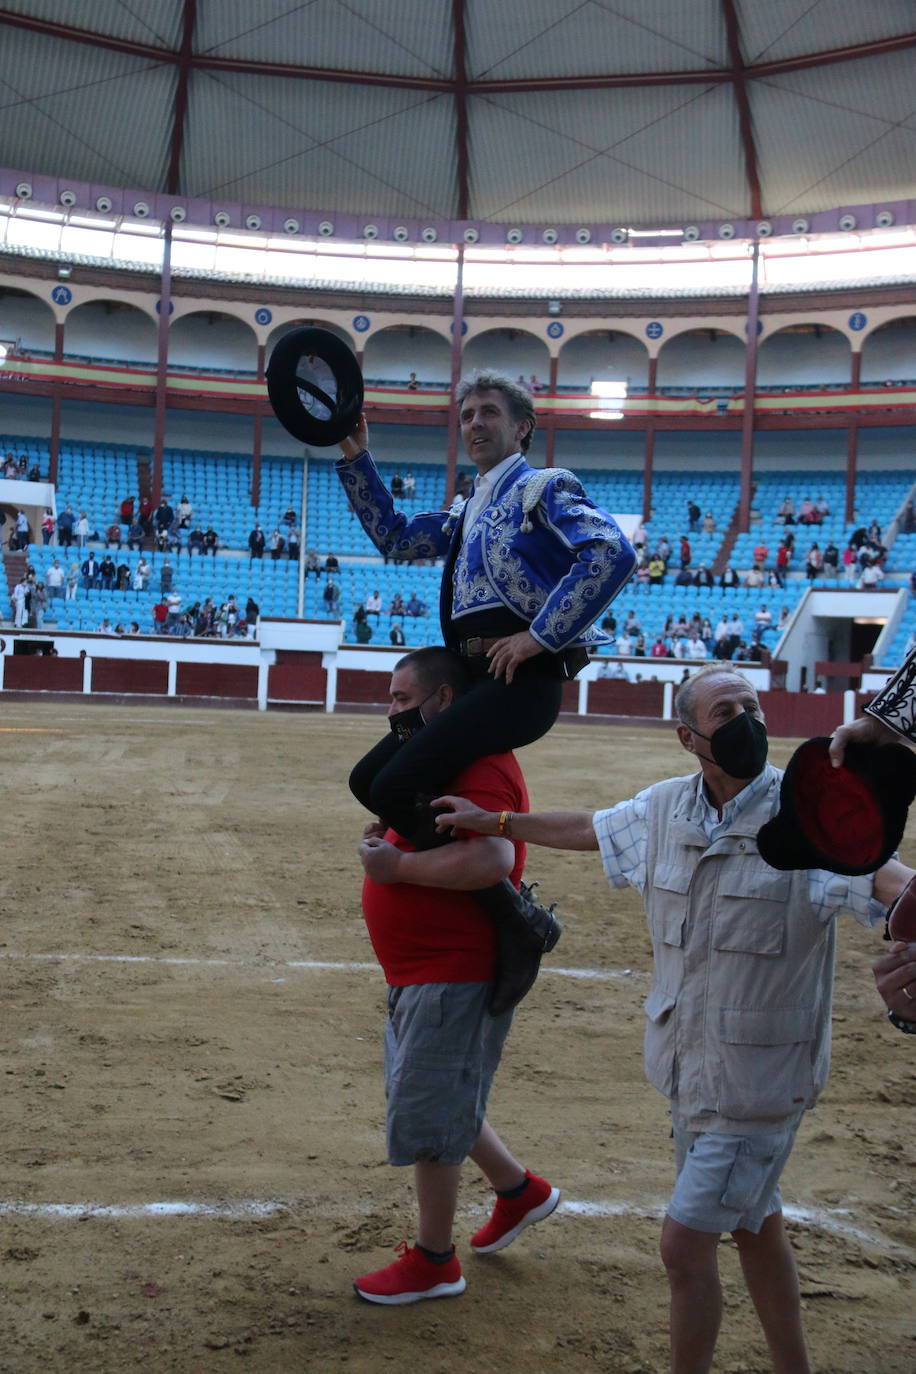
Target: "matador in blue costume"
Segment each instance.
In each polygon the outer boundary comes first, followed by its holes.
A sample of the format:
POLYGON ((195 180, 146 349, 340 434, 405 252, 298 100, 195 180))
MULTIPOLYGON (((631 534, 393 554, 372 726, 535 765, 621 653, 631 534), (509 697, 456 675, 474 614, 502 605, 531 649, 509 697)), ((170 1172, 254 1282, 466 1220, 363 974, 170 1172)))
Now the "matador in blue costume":
POLYGON ((356 516, 380 553, 393 560, 445 559, 440 594, 440 616, 444 643, 464 659, 474 686, 450 710, 430 719, 394 720, 394 731, 354 767, 349 783, 355 795, 367 808, 420 848, 439 842, 428 805, 474 759, 522 747, 545 735, 560 713, 563 683, 588 663, 588 651, 609 639, 595 624, 634 572, 637 556, 612 517, 591 502, 574 473, 559 469, 534 469, 524 460, 537 422, 531 397, 523 387, 500 374, 486 372, 462 380, 456 392, 463 443, 478 475, 472 496, 443 511, 407 516, 397 511, 368 450, 368 430, 364 417, 342 444, 337 473, 356 516))

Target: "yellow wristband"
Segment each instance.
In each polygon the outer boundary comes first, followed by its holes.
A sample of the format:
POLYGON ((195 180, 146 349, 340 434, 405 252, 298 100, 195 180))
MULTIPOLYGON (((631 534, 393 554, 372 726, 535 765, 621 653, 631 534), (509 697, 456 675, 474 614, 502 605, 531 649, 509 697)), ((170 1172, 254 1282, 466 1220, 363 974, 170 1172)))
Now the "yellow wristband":
POLYGON ((499 813, 497 825, 497 832, 498 836, 511 836, 511 822, 513 813, 505 810, 499 813))

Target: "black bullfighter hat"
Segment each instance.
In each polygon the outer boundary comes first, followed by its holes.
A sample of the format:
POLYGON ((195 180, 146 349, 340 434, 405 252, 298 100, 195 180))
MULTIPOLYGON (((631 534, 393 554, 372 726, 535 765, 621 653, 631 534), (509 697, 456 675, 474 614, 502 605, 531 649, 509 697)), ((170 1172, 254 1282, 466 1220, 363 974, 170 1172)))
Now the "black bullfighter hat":
POLYGON ((315 327, 299 327, 284 336, 274 347, 266 373, 269 397, 275 414, 290 434, 305 443, 319 447, 335 445, 347 436, 357 424, 363 407, 364 391, 363 377, 355 355, 346 343, 327 330, 315 327))
POLYGON ((757 834, 759 853, 770 866, 784 871, 817 868, 848 875, 864 875, 874 872, 890 858, 901 841, 909 807, 916 793, 916 757, 903 745, 847 744, 842 765, 834 769, 829 757, 830 738, 817 736, 801 745, 789 761, 780 788, 780 810, 757 834))

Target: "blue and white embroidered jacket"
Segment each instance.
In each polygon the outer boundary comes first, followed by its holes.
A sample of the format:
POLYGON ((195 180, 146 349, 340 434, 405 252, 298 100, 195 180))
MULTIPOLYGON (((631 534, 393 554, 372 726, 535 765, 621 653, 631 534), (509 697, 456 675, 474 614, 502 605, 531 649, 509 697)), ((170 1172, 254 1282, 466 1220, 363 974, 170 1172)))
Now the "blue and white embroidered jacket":
POLYGON ((490 504, 483 509, 462 543, 461 527, 464 503, 457 500, 449 510, 419 514, 410 519, 397 511, 369 453, 365 451, 354 460, 337 462, 337 472, 349 500, 366 533, 382 554, 398 559, 447 558, 440 600, 440 614, 445 643, 456 644, 455 622, 475 612, 504 608, 529 623, 530 634, 551 653, 608 642, 609 637, 594 625, 633 573, 637 555, 611 516, 593 504, 572 472, 559 469, 532 469, 521 455, 496 484, 490 504))

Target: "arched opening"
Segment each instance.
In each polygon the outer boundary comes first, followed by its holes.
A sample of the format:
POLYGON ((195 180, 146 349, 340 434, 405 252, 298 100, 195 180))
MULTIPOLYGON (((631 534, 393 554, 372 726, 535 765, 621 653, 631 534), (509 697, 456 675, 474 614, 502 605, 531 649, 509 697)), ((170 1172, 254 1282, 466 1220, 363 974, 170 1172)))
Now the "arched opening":
POLYGON ((477 370, 493 370, 504 374, 528 387, 534 392, 545 390, 549 382, 550 360, 546 343, 527 331, 511 328, 493 328, 476 335, 465 344, 462 360, 462 373, 468 373, 477 370))
POLYGON ((734 334, 714 327, 688 329, 664 343, 658 356, 657 389, 675 394, 741 390, 744 383, 746 344, 734 334))
POLYGON ((41 356, 53 354, 55 327, 54 315, 50 306, 28 291, 4 285, 0 287, 0 338, 4 343, 13 345, 15 353, 20 356, 41 356))
POLYGON ((115 299, 97 299, 74 307, 66 317, 64 336, 64 357, 69 360, 134 366, 138 364, 155 364, 157 356, 157 325, 149 315, 132 304, 115 299))
POLYGON ((647 348, 640 340, 629 334, 614 330, 601 329, 578 334, 563 344, 558 361, 558 391, 588 392, 594 381, 612 381, 627 382, 629 390, 645 390, 647 386, 649 357, 647 348))
POLYGON ((296 329, 304 327, 316 327, 326 330, 345 343, 355 352, 357 347, 351 335, 337 324, 320 318, 308 317, 285 322, 274 329, 268 337, 267 348, 267 356, 268 360, 273 349, 282 338, 296 329))
POLYGON ((200 311, 182 315, 171 324, 169 340, 169 366, 191 371, 252 375, 257 369, 257 352, 256 337, 252 328, 236 316, 217 311, 200 311))
POLYGON ((799 322, 785 327, 762 339, 758 351, 757 386, 794 390, 849 386, 851 346, 846 336, 832 327, 816 322, 799 322))
POLYGON ((367 384, 410 389, 448 389, 450 382, 450 365, 451 345, 444 335, 419 325, 396 325, 377 331, 366 342, 363 370, 367 384))
POLYGON ((861 382, 889 384, 908 382, 916 383, 916 316, 908 316, 889 321, 878 327, 867 336, 863 343, 861 362, 861 382))

